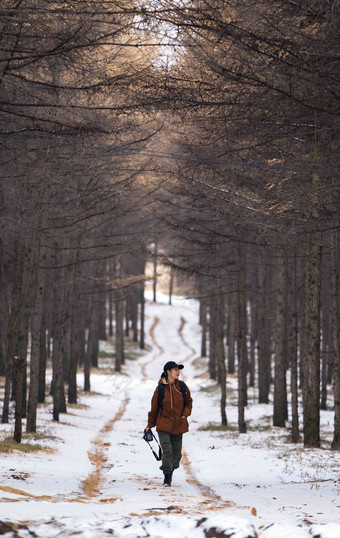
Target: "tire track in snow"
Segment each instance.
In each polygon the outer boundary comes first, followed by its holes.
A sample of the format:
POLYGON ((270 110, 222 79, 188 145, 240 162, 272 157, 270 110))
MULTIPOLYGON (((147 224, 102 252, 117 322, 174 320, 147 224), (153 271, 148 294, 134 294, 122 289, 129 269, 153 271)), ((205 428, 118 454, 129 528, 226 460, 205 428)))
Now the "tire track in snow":
MULTIPOLYGON (((187 453, 183 450, 182 458, 181 462, 185 471, 186 475, 186 479, 188 483, 192 485, 197 489, 198 489, 204 498, 203 504, 210 504, 215 509, 220 509, 235 506, 235 504, 231 502, 226 502, 218 495, 208 486, 200 482, 196 476, 191 466, 187 453)), ((181 323, 178 329, 178 333, 181 340, 185 347, 187 347, 190 351, 189 355, 185 357, 182 362, 186 361, 193 358, 196 354, 196 349, 189 345, 185 339, 183 335, 183 331, 184 327, 187 322, 185 318, 182 316, 180 317, 181 323)))
POLYGON ((183 331, 184 327, 187 322, 187 321, 182 315, 180 319, 182 321, 178 330, 178 333, 182 342, 184 345, 186 347, 190 349, 190 354, 183 359, 183 361, 186 361, 196 355, 196 349, 190 346, 185 339, 183 335, 183 331))
POLYGON ((154 320, 152 325, 149 331, 149 335, 153 344, 158 350, 149 360, 142 364, 140 364, 141 369, 142 373, 142 377, 144 380, 147 378, 146 367, 157 358, 163 354, 164 352, 164 348, 160 345, 158 343, 155 337, 155 333, 154 333, 156 326, 160 323, 160 319, 158 316, 154 316, 154 320))
POLYGON ((2 498, 0 502, 21 502, 25 500, 29 501, 33 499, 35 500, 50 501, 54 501, 58 498, 46 495, 36 495, 25 491, 20 489, 15 488, 8 486, 0 486, 0 490, 7 493, 16 495, 21 497, 19 498, 2 498))
MULTIPOLYGON (((102 474, 108 459, 107 453, 111 443, 107 439, 109 435, 112 431, 116 423, 123 417, 130 399, 127 394, 125 398, 116 414, 112 419, 105 423, 92 443, 93 448, 88 453, 89 459, 95 466, 94 471, 88 475, 86 479, 83 482, 82 488, 86 499, 92 499, 100 494, 100 486, 105 481, 105 477, 102 474)), ((117 499, 110 499, 111 503, 117 499)), ((82 500, 84 497, 80 497, 82 500)))
POLYGON ((219 510, 221 509, 235 507, 235 503, 231 501, 225 501, 208 486, 200 482, 196 476, 191 466, 187 453, 184 450, 182 457, 182 464, 184 468, 187 478, 186 477, 187 482, 193 486, 198 489, 204 499, 198 504, 204 505, 206 510, 208 505, 210 509, 219 510))

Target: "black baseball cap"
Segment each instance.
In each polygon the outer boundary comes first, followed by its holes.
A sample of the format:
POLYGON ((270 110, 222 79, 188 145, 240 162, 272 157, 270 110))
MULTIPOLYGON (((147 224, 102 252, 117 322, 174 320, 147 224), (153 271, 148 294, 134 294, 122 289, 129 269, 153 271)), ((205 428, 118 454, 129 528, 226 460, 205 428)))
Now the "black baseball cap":
POLYGON ((175 368, 183 369, 185 367, 182 365, 180 365, 173 361, 168 361, 164 366, 164 372, 168 372, 167 371, 172 369, 175 368))

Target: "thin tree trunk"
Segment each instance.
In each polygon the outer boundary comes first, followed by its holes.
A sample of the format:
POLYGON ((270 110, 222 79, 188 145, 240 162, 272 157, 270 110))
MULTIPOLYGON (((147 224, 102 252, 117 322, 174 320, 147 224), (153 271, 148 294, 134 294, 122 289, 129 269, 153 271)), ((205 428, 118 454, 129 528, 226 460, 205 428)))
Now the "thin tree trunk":
POLYGON ((106 330, 106 294, 105 292, 104 294, 102 289, 100 295, 100 300, 98 306, 98 336, 99 340, 101 340, 106 341, 107 337, 106 330))
POLYGON ((281 249, 280 255, 277 259, 276 266, 277 273, 276 286, 276 312, 275 343, 275 366, 274 389, 273 425, 279 427, 285 427, 285 421, 287 417, 287 405, 286 382, 286 369, 284 351, 284 336, 285 332, 284 313, 285 306, 284 301, 285 279, 285 260, 284 253, 281 249))
POLYGON ((138 342, 138 289, 134 286, 131 292, 131 304, 130 302, 131 310, 132 329, 133 337, 133 342, 138 342))
MULTIPOLYGON (((8 325, 8 311, 6 303, 5 292, 2 281, 0 284, 0 376, 5 376, 7 358, 6 354, 7 346, 7 338, 6 329, 8 325)), ((3 275, 4 270, 2 262, 2 258, 1 243, 0 244, 0 275, 3 275)))
POLYGON ((154 246, 154 253, 153 272, 153 302, 156 302, 157 281, 157 266, 158 246, 158 241, 156 238, 154 246))
MULTIPOLYGON (((306 323, 306 292, 300 294, 300 304, 298 307, 298 326, 299 348, 299 387, 303 392, 304 387, 305 373, 306 346, 306 333, 305 329, 306 323)), ((300 272, 302 281, 300 285, 303 290, 307 289, 306 288, 306 267, 300 267, 300 272)))
MULTIPOLYGON (((72 267, 71 280, 72 280, 71 285, 70 324, 70 352, 68 378, 68 403, 73 404, 77 404, 77 370, 80 359, 80 348, 79 333, 81 329, 80 327, 82 316, 80 315, 79 282, 80 270, 79 263, 79 253, 78 249, 75 255, 74 263, 72 267)), ((78 239, 78 245, 80 241, 80 236, 78 239)))
POLYGON ((297 284, 296 251, 295 245, 290 248, 290 263, 288 264, 289 270, 289 281, 290 285, 289 290, 289 304, 288 302, 290 324, 289 345, 289 353, 291 369, 291 401, 292 423, 291 439, 293 443, 297 443, 299 440, 299 426, 298 403, 298 335, 297 312, 297 284))
POLYGON ((21 443, 22 433, 22 410, 23 406, 22 401, 23 392, 22 394, 23 374, 26 361, 21 357, 15 355, 14 361, 16 373, 16 387, 15 410, 15 420, 14 439, 17 443, 21 443))
POLYGON ((111 291, 109 294, 109 313, 108 311, 109 317, 109 336, 112 337, 113 335, 113 294, 111 291))
POLYGON ((249 386, 254 388, 255 384, 255 351, 256 347, 257 327, 257 306, 254 300, 251 300, 250 305, 250 314, 249 318, 250 332, 250 338, 249 369, 250 375, 249 380, 249 386))
POLYGON ((27 414, 27 356, 28 348, 29 326, 29 308, 27 304, 22 314, 19 328, 19 332, 17 344, 17 356, 21 357, 24 362, 24 365, 22 379, 22 418, 26 418, 27 414))
POLYGON ((307 262, 306 295, 306 350, 304 394, 304 445, 310 447, 320 447, 320 290, 321 286, 320 277, 321 252, 320 237, 319 232, 312 232, 311 235, 307 262))
POLYGON ((144 286, 145 286, 144 281, 143 281, 141 285, 140 292, 140 302, 141 306, 140 319, 140 342, 139 346, 141 350, 145 349, 145 307, 144 286))
POLYGON ((237 300, 236 293, 233 292, 228 294, 228 338, 228 374, 235 374, 235 314, 234 316, 235 310, 235 301, 237 300))
POLYGON ((130 293, 129 291, 126 295, 125 306, 125 312, 124 310, 125 318, 125 336, 128 337, 129 337, 130 323, 131 316, 130 311, 130 293))
MULTIPOLYGON (((220 411, 221 409, 221 425, 227 425, 226 404, 226 396, 227 398, 226 390, 227 376, 225 360, 224 341, 224 304, 220 279, 217 277, 215 286, 216 294, 215 298, 216 306, 216 354, 218 370, 218 375, 221 388, 220 411)), ((219 264, 219 251, 218 253, 218 266, 219 264)), ((216 249, 219 249, 218 245, 216 249)))
POLYGON ((245 252, 244 244, 238 241, 236 245, 236 258, 237 276, 236 287, 237 301, 236 318, 237 340, 238 377, 238 421, 239 433, 246 433, 247 429, 245 418, 245 407, 247 404, 247 354, 246 339, 247 327, 246 304, 246 278, 245 273, 246 269, 245 252))
POLYGON ((38 397, 38 403, 45 403, 46 379, 46 366, 47 356, 46 333, 46 320, 43 314, 42 319, 40 334, 40 345, 39 368, 39 374, 38 397))
POLYGON ((53 420, 58 421, 60 413, 66 412, 66 403, 64 385, 64 367, 63 326, 64 320, 63 318, 65 282, 66 277, 65 272, 58 275, 58 279, 55 283, 54 290, 53 342, 52 357, 52 365, 53 369, 52 384, 53 408, 53 420))
POLYGON ((121 289, 117 289, 115 293, 115 308, 116 316, 115 339, 116 355, 115 366, 115 370, 120 373, 121 367, 124 362, 124 306, 123 294, 121 289))
MULTIPOLYGON (((222 308, 221 304, 219 304, 218 309, 219 310, 218 317, 217 341, 217 351, 219 371, 219 375, 221 387, 221 397, 220 401, 221 419, 221 425, 227 425, 226 405, 227 393, 226 389, 227 387, 227 374, 225 361, 224 344, 224 336, 223 323, 221 323, 220 316, 223 316, 222 308)), ((219 303, 222 303, 220 299, 219 303)))
POLYGON ((90 307, 90 321, 88 335, 84 369, 84 391, 90 391, 90 374, 91 366, 96 367, 98 363, 98 297, 95 288, 91 296, 90 307))
POLYGON ((334 356, 333 367, 334 408, 334 434, 332 444, 332 449, 336 450, 340 450, 340 294, 339 257, 339 247, 337 233, 334 229, 331 235, 331 273, 332 295, 332 329, 334 356))
POLYGON ((172 305, 173 285, 174 277, 173 273, 173 269, 171 267, 170 269, 169 286, 169 305, 172 305))
POLYGON ((87 341, 87 345, 85 354, 84 363, 84 391, 86 392, 90 391, 90 381, 91 359, 91 354, 90 343, 92 339, 90 338, 90 334, 92 322, 92 314, 93 308, 94 294, 92 294, 91 297, 89 305, 90 313, 90 325, 88 337, 87 341))
POLYGON ((269 403, 270 373, 270 356, 268 351, 267 338, 267 326, 268 320, 266 320, 266 252, 264 247, 260 247, 260 254, 258 260, 258 347, 257 351, 258 357, 258 374, 259 396, 259 403, 269 403))
MULTIPOLYGON (((30 368, 30 380, 27 415, 27 424, 26 426, 27 432, 36 432, 37 409, 38 401, 39 373, 40 341, 44 300, 45 282, 46 271, 44 267, 46 264, 46 248, 42 241, 39 246, 37 265, 36 288, 36 292, 32 324, 31 345, 30 368)), ((47 221, 45 217, 44 222, 47 221)))
POLYGON ((211 296, 209 302, 209 369, 210 379, 217 380, 216 356, 216 301, 214 296, 211 296))
POLYGON ((202 328, 201 337, 201 357, 206 357, 207 355, 207 301, 205 298, 201 298, 200 301, 200 323, 202 328))
POLYGON ((320 409, 325 410, 327 409, 327 370, 329 354, 329 347, 326 336, 328 325, 330 322, 328 314, 326 305, 325 304, 321 311, 321 324, 322 328, 321 349, 321 394, 320 409))

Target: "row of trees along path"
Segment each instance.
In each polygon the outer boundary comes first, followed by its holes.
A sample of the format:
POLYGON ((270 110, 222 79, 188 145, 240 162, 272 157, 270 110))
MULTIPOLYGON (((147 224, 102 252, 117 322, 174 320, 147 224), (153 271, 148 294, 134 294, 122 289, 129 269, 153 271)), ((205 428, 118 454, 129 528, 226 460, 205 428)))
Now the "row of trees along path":
POLYGON ((27 418, 27 432, 35 432, 38 402, 45 401, 46 364, 52 363, 53 420, 77 399, 76 371, 83 366, 85 390, 90 390, 90 368, 98 362, 98 341, 106 337, 106 316, 110 333, 116 332, 115 370, 119 371, 124 361, 124 332, 131 330, 143 349, 144 282, 146 260, 167 264, 178 280, 188 277, 200 306, 203 356, 209 355, 209 375, 221 384, 221 422, 226 425, 226 374, 237 372, 239 387, 239 431, 246 432, 247 387, 257 385, 259 402, 268 403, 273 388, 273 426, 284 427, 291 411, 291 440, 298 443, 301 429, 305 446, 320 447, 320 409, 333 405, 327 398, 327 388, 334 387, 334 450, 340 448, 339 284, 339 121, 337 69, 338 2, 324 4, 307 0, 299 3, 232 0, 135 2, 71 0, 58 4, 23 0, 17 3, 3 1, 0 11, 1 158, 0 213, 1 282, 0 287, 0 369, 5 378, 2 421, 11 419, 11 400, 16 399, 15 440, 21 441, 22 416, 27 418))

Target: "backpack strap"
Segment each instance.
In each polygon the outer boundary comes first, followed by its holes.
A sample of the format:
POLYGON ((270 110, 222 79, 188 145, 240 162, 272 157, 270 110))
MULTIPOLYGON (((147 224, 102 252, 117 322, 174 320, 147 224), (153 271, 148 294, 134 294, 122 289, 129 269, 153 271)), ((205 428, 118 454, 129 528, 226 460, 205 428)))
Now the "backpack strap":
POLYGON ((180 389, 182 394, 183 400, 183 411, 184 411, 186 404, 186 387, 185 383, 181 380, 179 380, 180 389))
POLYGON ((163 402, 165 390, 165 385, 162 383, 158 383, 158 414, 162 415, 163 406, 163 402))
MULTIPOLYGON (((165 385, 162 383, 158 383, 158 412, 161 416, 162 414, 163 406, 163 402, 165 390, 165 385)), ((179 384, 181 393, 183 398, 183 410, 185 409, 186 403, 186 387, 185 383, 181 380, 179 380, 179 384)))

